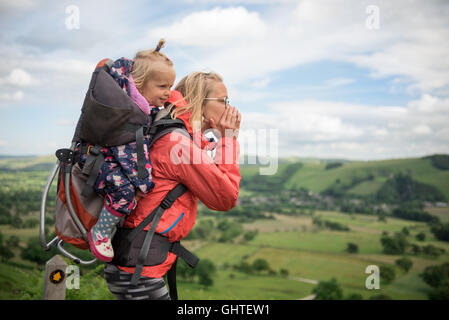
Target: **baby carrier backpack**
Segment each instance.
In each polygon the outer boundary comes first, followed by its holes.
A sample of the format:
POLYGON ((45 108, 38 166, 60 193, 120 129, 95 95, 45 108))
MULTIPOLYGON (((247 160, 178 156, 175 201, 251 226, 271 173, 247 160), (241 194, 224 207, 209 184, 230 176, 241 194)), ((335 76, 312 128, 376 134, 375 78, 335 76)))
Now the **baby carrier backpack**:
MULTIPOLYGON (((40 238, 42 246, 46 251, 56 244, 61 253, 75 262, 85 265, 94 263, 96 259, 85 261, 70 253, 62 247, 64 242, 69 243, 81 249, 89 249, 87 234, 97 221, 104 204, 104 198, 94 192, 93 187, 101 167, 105 160, 103 155, 100 151, 102 147, 118 146, 135 141, 137 150, 137 173, 139 178, 144 178, 149 175, 144 166, 144 138, 148 137, 150 146, 163 136, 175 130, 190 137, 182 120, 172 119, 165 109, 147 116, 121 88, 109 73, 113 60, 105 59, 98 63, 93 73, 70 148, 56 150, 56 156, 58 160, 48 179, 43 193, 41 205, 40 238), (55 210, 55 228, 57 236, 47 244, 45 234, 45 208, 46 200, 51 184, 57 175, 57 192, 55 210), (82 154, 87 154, 87 159, 82 169, 77 162, 82 154)), ((199 259, 182 246, 179 242, 169 242, 167 237, 154 233, 161 216, 187 189, 184 185, 178 184, 148 216, 135 229, 125 229, 118 226, 112 241, 115 254, 113 263, 123 266, 136 266, 131 285, 136 285, 144 266, 158 265, 166 260, 169 251, 183 259, 190 267, 195 267, 199 259), (143 229, 152 222, 148 232, 143 229)), ((176 261, 167 275, 172 299, 176 299, 176 261)))

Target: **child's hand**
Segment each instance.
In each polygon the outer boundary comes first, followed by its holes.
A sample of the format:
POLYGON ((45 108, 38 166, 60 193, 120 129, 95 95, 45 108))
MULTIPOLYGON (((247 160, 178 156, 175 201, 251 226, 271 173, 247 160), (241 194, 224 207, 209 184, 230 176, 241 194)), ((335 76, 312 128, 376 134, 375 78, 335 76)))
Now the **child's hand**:
POLYGON ((139 190, 137 190, 135 196, 136 201, 138 201, 143 198, 144 198, 146 194, 144 193, 139 190))

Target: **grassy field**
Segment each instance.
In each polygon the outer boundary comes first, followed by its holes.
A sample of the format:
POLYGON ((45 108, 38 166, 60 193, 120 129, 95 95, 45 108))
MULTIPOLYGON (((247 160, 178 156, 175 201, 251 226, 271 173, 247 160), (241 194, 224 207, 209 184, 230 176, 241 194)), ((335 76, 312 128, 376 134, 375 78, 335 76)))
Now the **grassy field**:
MULTIPOLYGON (((357 214, 346 214, 334 211, 316 211, 312 214, 307 209, 308 214, 292 216, 272 213, 275 219, 262 219, 243 224, 243 230, 258 230, 257 234, 251 241, 244 241, 241 236, 232 243, 194 240, 184 242, 185 246, 192 249, 200 258, 212 260, 217 269, 213 277, 213 286, 206 288, 199 284, 180 279, 178 286, 180 299, 300 299, 310 295, 316 285, 301 280, 302 278, 325 282, 335 277, 342 288, 345 297, 354 293, 360 294, 365 300, 379 293, 387 294, 394 299, 425 299, 432 289, 420 279, 419 274, 428 266, 449 262, 449 243, 436 240, 426 223, 387 217, 385 222, 379 221, 377 216, 357 214), (391 234, 401 231, 405 227, 409 230, 408 241, 421 246, 431 244, 447 251, 438 258, 405 254, 414 262, 412 268, 406 273, 396 267, 396 278, 391 284, 384 284, 381 277, 381 290, 369 290, 365 288, 366 266, 386 264, 393 266, 400 256, 384 254, 380 240, 383 232, 391 234), (266 259, 272 273, 250 274, 237 271, 232 267, 243 262, 251 264, 257 259, 266 259), (338 231, 321 228, 312 223, 313 216, 332 222, 337 222, 350 228, 350 231, 338 231), (349 242, 358 244, 358 253, 350 254, 345 251, 349 242), (416 241, 416 235, 423 231, 426 236, 425 241, 416 241), (280 270, 287 270, 289 275, 282 276, 280 270)), ((356 184, 347 192, 359 195, 372 195, 391 175, 399 170, 411 172, 416 180, 436 186, 449 198, 449 170, 440 170, 433 167, 429 159, 407 159, 361 162, 343 162, 342 166, 329 170, 325 170, 326 162, 317 160, 302 162, 303 166, 292 172, 285 169, 291 169, 291 162, 279 163, 279 175, 283 178, 276 180, 287 188, 297 189, 304 187, 315 192, 323 191, 339 179, 343 183, 350 183, 353 178, 374 175, 373 179, 356 184)), ((43 270, 33 263, 20 258, 20 248, 13 248, 15 256, 7 263, 0 262, 0 299, 41 299, 43 270)), ((7 158, 0 159, 0 164, 3 192, 39 192, 45 183, 48 173, 54 162, 54 156, 20 160, 7 158)), ((81 289, 68 291, 68 299, 113 299, 101 275, 101 263, 95 269, 82 269, 81 289)), ((17 229, 7 225, 0 225, 0 230, 5 240, 14 234, 20 238, 20 246, 24 247, 29 239, 39 236, 38 227, 17 229)), ((425 209, 430 213, 439 217, 442 222, 449 222, 449 207, 434 207, 425 209)), ((259 166, 242 166, 242 177, 249 179, 259 174, 259 166)), ((13 215, 19 212, 24 220, 38 217, 38 211, 23 213, 13 210, 13 215)), ((242 189, 240 195, 248 197, 258 192, 242 189)), ((199 214, 198 218, 210 219, 199 214)))
MULTIPOLYGON (((351 228, 349 232, 320 229, 313 225, 311 216, 295 216, 275 215, 276 220, 259 220, 244 224, 244 230, 259 230, 257 236, 249 242, 224 243, 212 242, 185 241, 185 245, 190 248, 202 259, 209 259, 216 265, 217 271, 213 277, 214 285, 207 289, 197 283, 180 280, 178 286, 181 299, 298 299, 310 295, 315 285, 296 280, 302 278, 325 281, 335 277, 343 290, 345 296, 356 292, 366 299, 375 294, 384 293, 395 299, 426 299, 431 288, 420 279, 419 275, 427 266, 449 262, 449 243, 436 240, 425 223, 388 218, 386 222, 379 222, 374 216, 355 214, 351 215, 329 211, 318 211, 314 214, 327 220, 341 223, 351 228), (407 274, 396 267, 396 279, 390 284, 386 285, 381 282, 381 290, 369 290, 365 288, 366 275, 365 270, 368 265, 394 264, 400 256, 383 254, 380 239, 381 233, 385 231, 391 233, 401 231, 405 226, 411 231, 407 241, 421 245, 430 244, 443 248, 447 251, 437 259, 424 256, 408 256, 413 262, 413 266, 407 274), (260 274, 245 274, 231 268, 243 261, 250 263, 259 258, 267 260, 271 269, 275 271, 276 275, 260 274), (345 251, 348 242, 356 243, 359 248, 358 254, 350 254, 345 251), (426 240, 422 242, 415 241, 415 235, 422 231, 426 233, 426 240), (282 268, 289 271, 289 277, 281 276, 279 272, 282 268)), ((25 299, 38 296, 41 292, 43 272, 33 267, 31 263, 22 260, 16 250, 16 257, 11 260, 12 264, 26 266, 25 271, 0 263, 0 299, 25 299)), ((98 284, 93 288, 90 280, 81 281, 81 292, 70 292, 69 298, 82 299, 88 297, 99 299, 112 299, 103 280, 99 277, 94 279, 98 284)), ((23 241, 38 234, 37 228, 17 230, 1 226, 0 230, 4 236, 15 234, 20 236, 23 241)))
MULTIPOLYGON (((325 281, 335 277, 342 288, 345 296, 356 292, 366 299, 376 294, 383 293, 395 299, 426 299, 431 288, 420 279, 419 275, 425 267, 449 261, 449 243, 435 240, 425 223, 413 222, 388 217, 386 222, 378 222, 377 218, 365 215, 356 214, 352 216, 337 212, 322 211, 315 213, 326 219, 350 226, 351 232, 319 230, 312 224, 312 218, 305 216, 293 217, 277 215, 275 220, 261 220, 245 225, 246 230, 256 229, 260 231, 253 241, 243 244, 207 243, 194 251, 201 258, 209 258, 217 264, 218 270, 213 288, 198 293, 193 285, 187 283, 183 292, 188 293, 189 298, 242 298, 248 297, 249 283, 256 288, 262 286, 266 289, 263 295, 265 299, 297 299, 311 294, 314 285, 296 281, 293 279, 302 278, 325 281), (408 274, 396 267, 396 279, 388 285, 381 283, 381 290, 369 290, 365 288, 365 281, 368 276, 365 272, 366 266, 386 264, 394 266, 396 260, 402 256, 383 254, 380 239, 381 233, 385 231, 391 233, 400 231, 405 227, 409 228, 410 234, 407 238, 409 242, 422 245, 431 244, 446 249, 446 253, 436 259, 424 256, 408 256, 414 263, 408 274), (289 278, 262 276, 246 276, 242 274, 233 278, 227 278, 230 272, 228 267, 244 260, 250 263, 259 258, 267 260, 271 268, 276 271, 283 269, 289 270, 289 278), (355 242, 359 247, 359 253, 355 254, 345 253, 347 242, 355 242), (421 231, 426 232, 426 242, 415 241, 415 234, 421 231), (293 287, 291 293, 280 290, 293 287), (289 286, 284 285, 284 281, 291 282, 289 286), (259 283, 256 287, 252 282, 259 283)), ((253 297, 259 297, 255 290, 253 297)))
POLYGON ((238 272, 226 270, 219 270, 214 278, 214 286, 210 288, 205 289, 200 285, 180 281, 178 285, 179 289, 179 295, 181 299, 207 299, 242 300, 285 300, 298 299, 309 295, 314 285, 296 281, 290 279, 271 276, 265 276, 249 275, 238 272))

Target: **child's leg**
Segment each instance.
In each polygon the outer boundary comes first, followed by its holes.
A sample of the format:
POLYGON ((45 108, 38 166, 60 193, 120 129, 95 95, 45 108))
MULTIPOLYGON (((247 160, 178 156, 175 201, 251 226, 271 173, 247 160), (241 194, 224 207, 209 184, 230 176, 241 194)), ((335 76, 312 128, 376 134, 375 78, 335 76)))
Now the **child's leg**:
POLYGON ((105 206, 102 210, 99 218, 96 224, 93 226, 88 235, 89 237, 89 243, 91 251, 97 259, 108 262, 112 260, 114 256, 114 254, 111 242, 112 235, 115 225, 117 225, 121 218, 121 217, 112 214, 107 210, 105 206))
POLYGON ((135 199, 134 187, 120 171, 118 166, 108 174, 102 185, 105 193, 105 206, 102 211, 97 222, 92 228, 89 233, 89 242, 92 253, 99 259, 103 261, 112 261, 114 254, 111 243, 112 234, 122 217, 130 213, 134 207, 136 202, 135 199))

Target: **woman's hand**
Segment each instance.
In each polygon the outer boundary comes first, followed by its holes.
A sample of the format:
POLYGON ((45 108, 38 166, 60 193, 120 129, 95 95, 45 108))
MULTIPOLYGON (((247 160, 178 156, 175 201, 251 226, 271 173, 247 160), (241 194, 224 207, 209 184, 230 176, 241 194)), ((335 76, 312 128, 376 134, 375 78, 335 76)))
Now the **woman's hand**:
POLYGON ((223 113, 221 118, 217 124, 212 118, 209 121, 209 127, 213 129, 218 131, 222 137, 233 137, 237 138, 238 137, 241 120, 241 114, 234 106, 228 106, 223 113))

